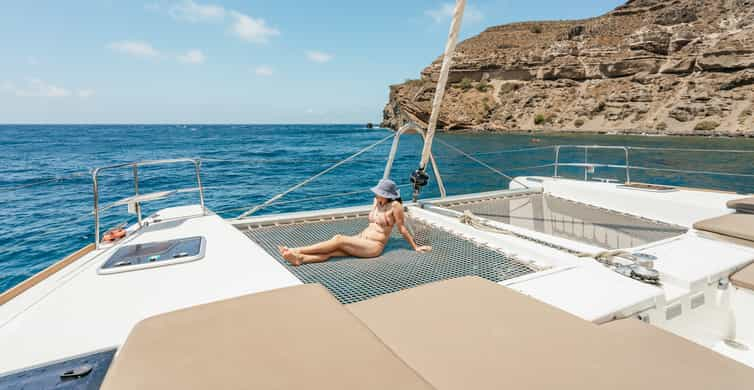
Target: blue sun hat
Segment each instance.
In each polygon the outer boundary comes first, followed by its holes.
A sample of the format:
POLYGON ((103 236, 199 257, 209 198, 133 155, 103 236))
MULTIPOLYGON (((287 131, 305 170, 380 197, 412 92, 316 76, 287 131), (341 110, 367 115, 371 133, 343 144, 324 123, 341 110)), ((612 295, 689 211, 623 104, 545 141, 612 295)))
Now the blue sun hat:
POLYGON ((382 179, 376 186, 371 188, 371 190, 374 194, 391 200, 395 200, 400 198, 400 192, 396 184, 392 180, 386 179, 382 179))

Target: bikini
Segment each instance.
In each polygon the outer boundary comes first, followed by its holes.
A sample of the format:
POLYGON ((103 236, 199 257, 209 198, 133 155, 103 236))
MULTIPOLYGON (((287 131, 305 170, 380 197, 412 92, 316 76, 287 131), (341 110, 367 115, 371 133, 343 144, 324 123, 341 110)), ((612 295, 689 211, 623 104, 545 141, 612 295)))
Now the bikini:
MULTIPOLYGON (((392 206, 390 202, 383 207, 379 207, 376 203, 375 206, 368 216, 368 220, 370 223, 374 223, 384 228, 391 228, 394 222, 393 220, 392 222, 388 215, 389 210, 390 210, 388 206, 392 206)), ((359 237, 384 244, 382 241, 373 239, 363 234, 365 232, 359 233, 359 237)))

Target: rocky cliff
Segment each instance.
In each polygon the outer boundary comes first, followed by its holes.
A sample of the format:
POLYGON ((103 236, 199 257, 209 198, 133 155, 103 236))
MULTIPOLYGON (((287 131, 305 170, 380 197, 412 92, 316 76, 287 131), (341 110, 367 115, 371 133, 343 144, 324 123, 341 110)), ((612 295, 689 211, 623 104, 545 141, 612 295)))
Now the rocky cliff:
MULTIPOLYGON (((529 22, 492 27, 458 45, 450 76, 450 82, 440 116, 439 128, 503 131, 522 131, 535 130, 710 135, 754 135, 753 101, 754 93, 754 0, 632 0, 605 15, 586 20, 529 22)), ((390 100, 385 108, 383 126, 395 128, 410 120, 424 125, 430 116, 431 102, 440 68, 440 58, 421 72, 421 78, 390 87, 390 100)))

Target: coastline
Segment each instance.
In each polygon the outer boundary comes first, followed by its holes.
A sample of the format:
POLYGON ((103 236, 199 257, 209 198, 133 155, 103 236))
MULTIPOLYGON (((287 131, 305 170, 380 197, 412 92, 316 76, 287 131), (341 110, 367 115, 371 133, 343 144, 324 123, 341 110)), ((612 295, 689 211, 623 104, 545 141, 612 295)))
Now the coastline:
MULTIPOLYGON (((575 129, 559 130, 548 129, 510 130, 482 129, 478 128, 458 128, 460 129, 446 130, 438 129, 438 132, 458 134, 495 134, 524 135, 542 135, 546 136, 559 135, 571 135, 575 136, 584 135, 628 136, 649 137, 667 137, 690 138, 727 138, 734 139, 739 138, 750 139, 754 139, 754 133, 720 132, 685 132, 681 131, 667 132, 660 132, 649 130, 632 129, 628 130, 579 130, 575 129)), ((380 127, 389 129, 394 131, 396 130, 389 127, 380 127)))

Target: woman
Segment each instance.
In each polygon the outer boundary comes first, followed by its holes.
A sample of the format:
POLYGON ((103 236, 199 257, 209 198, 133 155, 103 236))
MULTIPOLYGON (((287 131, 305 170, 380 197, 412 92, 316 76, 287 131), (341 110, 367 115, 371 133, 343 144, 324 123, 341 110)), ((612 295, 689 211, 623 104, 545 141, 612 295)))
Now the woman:
POLYGON ((416 252, 430 252, 431 246, 418 246, 404 223, 405 216, 398 188, 394 182, 384 178, 371 190, 375 195, 373 208, 368 217, 369 223, 368 227, 358 235, 354 236, 336 235, 329 240, 308 246, 295 248, 279 247, 280 254, 294 266, 311 263, 324 262, 333 257, 352 256, 362 258, 373 258, 381 255, 390 237, 393 227, 397 226, 400 233, 416 252))

